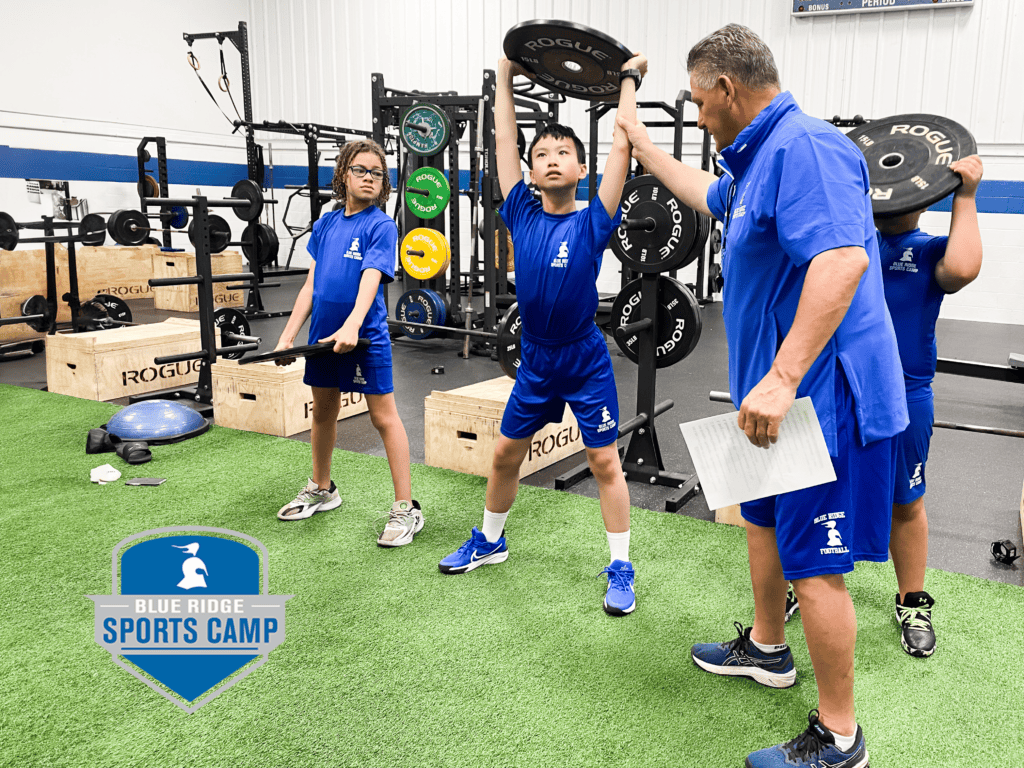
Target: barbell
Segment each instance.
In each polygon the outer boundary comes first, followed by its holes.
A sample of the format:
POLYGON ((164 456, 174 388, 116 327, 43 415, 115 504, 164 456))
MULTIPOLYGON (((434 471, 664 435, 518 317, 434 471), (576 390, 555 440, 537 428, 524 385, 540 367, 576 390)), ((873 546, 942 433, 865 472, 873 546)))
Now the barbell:
MULTIPOLYGON (((81 314, 81 327, 88 332, 132 324, 132 313, 130 307, 123 300, 108 294, 97 294, 94 298, 81 304, 79 310, 81 314)), ((13 317, 0 319, 0 326, 24 323, 36 332, 48 332, 56 316, 56 307, 51 305, 43 295, 33 295, 24 301, 20 307, 21 315, 13 317)))
MULTIPOLYGON (((47 225, 43 222, 18 223, 8 214, 0 211, 0 250, 13 251, 19 244, 40 243, 62 243, 79 242, 85 245, 96 246, 101 245, 105 242, 106 230, 102 217, 96 214, 88 214, 77 224, 79 234, 54 235, 21 239, 19 229, 44 229, 47 225)), ((71 229, 76 226, 75 222, 65 222, 53 221, 48 225, 56 229, 71 229)))

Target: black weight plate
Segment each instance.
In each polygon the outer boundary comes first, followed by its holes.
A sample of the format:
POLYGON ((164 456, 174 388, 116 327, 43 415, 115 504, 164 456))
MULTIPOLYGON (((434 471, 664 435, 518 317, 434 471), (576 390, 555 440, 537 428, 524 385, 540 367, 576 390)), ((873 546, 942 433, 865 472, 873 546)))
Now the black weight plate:
POLYGON ((279 239, 275 230, 267 224, 253 222, 246 227, 241 236, 242 251, 251 264, 257 260, 256 248, 254 246, 253 233, 255 230, 258 239, 259 255, 258 261, 260 266, 265 267, 273 263, 279 252, 279 239))
POLYGON ((133 318, 132 312, 128 304, 123 300, 113 295, 100 293, 95 296, 91 301, 102 306, 106 311, 106 316, 114 320, 127 323, 132 322, 133 318))
POLYGON ((143 242, 144 245, 151 245, 162 246, 162 242, 156 238, 152 237, 147 237, 143 242))
POLYGON ((123 211, 121 210, 116 210, 108 218, 106 224, 108 233, 114 241, 120 244, 118 240, 115 238, 115 234, 118 230, 118 221, 123 211))
POLYGON ((106 239, 106 224, 103 219, 99 214, 88 214, 81 220, 78 231, 79 235, 83 237, 81 244, 89 246, 99 246, 103 245, 106 239), (84 237, 89 234, 88 238, 84 237))
POLYGON ((410 152, 419 156, 428 157, 438 154, 448 144, 451 128, 449 119, 442 109, 432 104, 421 102, 411 106, 403 113, 400 123, 400 136, 403 143, 410 152), (419 130, 416 126, 421 126, 425 130, 419 130))
POLYGON ((505 313, 498 325, 496 342, 499 365, 508 377, 515 379, 521 362, 521 336, 522 324, 517 302, 513 303, 505 313))
POLYGON ((254 181, 247 179, 242 179, 233 186, 230 197, 244 199, 250 202, 247 206, 233 206, 232 210, 239 219, 247 222, 258 219, 263 209, 263 194, 261 188, 254 181))
MULTIPOLYGON (((242 313, 232 308, 220 307, 214 312, 214 323, 220 334, 220 348, 236 347, 245 342, 237 342, 226 338, 224 334, 229 333, 246 336, 250 336, 250 325, 242 313)), ((244 355, 244 351, 228 351, 220 354, 220 356, 230 360, 239 359, 244 355)))
MULTIPOLYGON (((444 303, 436 292, 428 289, 413 289, 403 294, 395 305, 395 316, 397 321, 403 321, 441 326, 445 324, 447 317, 444 303)), ((433 337, 436 332, 432 330, 406 326, 402 326, 401 331, 410 338, 420 340, 433 337)))
POLYGON ((510 60, 515 61, 536 77, 537 82, 552 91, 571 97, 594 101, 617 100, 620 89, 619 74, 623 64, 634 55, 629 48, 608 35, 580 24, 558 20, 531 20, 516 25, 507 32, 503 42, 504 53, 510 60))
POLYGON ((33 330, 39 332, 45 332, 49 330, 52 320, 55 315, 55 311, 51 309, 46 299, 42 296, 37 294, 30 297, 21 305, 21 314, 23 317, 27 316, 42 315, 42 317, 34 320, 27 321, 28 326, 33 330))
POLYGON ((678 268, 684 268, 690 265, 700 257, 708 241, 711 229, 711 218, 695 211, 695 215, 697 222, 697 231, 695 236, 693 245, 688 253, 686 258, 678 268))
MULTIPOLYGON (((657 281, 657 308, 656 367, 663 368, 675 364, 691 353, 699 340, 701 329, 701 320, 699 305, 690 290, 680 282, 665 276, 658 276, 657 281)), ((618 327, 640 320, 641 293, 643 278, 639 278, 625 285, 613 302, 611 314, 611 326, 616 343, 625 355, 634 363, 639 363, 639 333, 621 339, 614 331, 618 327)))
POLYGON ((86 331, 94 331, 103 329, 105 327, 103 323, 107 318, 106 309, 100 304, 94 301, 88 301, 81 304, 79 311, 79 315, 82 329, 86 331))
POLYGON ((627 230, 620 226, 613 232, 609 245, 619 260, 630 269, 643 273, 661 273, 682 267, 696 259, 703 242, 697 247, 700 225, 698 214, 686 206, 670 192, 667 187, 651 175, 643 175, 630 180, 624 187, 621 204, 623 219, 654 219, 655 225, 653 231, 638 229, 627 230), (696 245, 697 253, 692 253, 696 245))
MULTIPOLYGON (((215 214, 208 215, 210 250, 211 254, 220 253, 227 247, 231 237, 231 233, 230 226, 225 219, 215 214)), ((197 247, 196 244, 195 219, 189 224, 187 232, 189 240, 193 247, 197 247)))
POLYGON ((127 246, 135 246, 143 244, 147 237, 150 230, 148 218, 140 211, 134 210, 123 210, 115 213, 108 222, 108 231, 111 227, 110 221, 115 222, 111 235, 115 242, 127 246))
POLYGON ((16 248, 20 239, 19 234, 15 220, 8 213, 0 212, 0 250, 5 250, 10 251, 16 248))
POLYGON ((955 191, 962 183, 961 177, 947 168, 951 163, 976 153, 977 145, 969 131, 957 123, 944 117, 927 114, 905 114, 872 121, 846 134, 865 155, 869 173, 873 212, 879 217, 892 217, 924 209, 955 191))

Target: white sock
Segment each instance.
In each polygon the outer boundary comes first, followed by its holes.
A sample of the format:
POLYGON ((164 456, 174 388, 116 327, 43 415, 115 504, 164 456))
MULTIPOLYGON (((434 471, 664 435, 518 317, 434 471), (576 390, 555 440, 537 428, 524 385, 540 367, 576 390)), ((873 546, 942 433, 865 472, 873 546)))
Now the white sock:
POLYGON ((856 735, 856 731, 851 736, 844 736, 836 732, 832 731, 836 746, 843 752, 848 753, 853 749, 856 735))
POLYGON ((630 531, 614 533, 606 530, 610 553, 611 561, 619 560, 629 562, 630 531))
POLYGON ((497 513, 489 511, 485 507, 483 523, 481 530, 488 542, 493 543, 500 538, 503 531, 508 513, 497 513))
POLYGON ((777 645, 769 644, 761 644, 751 638, 751 641, 756 648, 764 653, 773 653, 785 650, 789 644, 785 643, 777 645))

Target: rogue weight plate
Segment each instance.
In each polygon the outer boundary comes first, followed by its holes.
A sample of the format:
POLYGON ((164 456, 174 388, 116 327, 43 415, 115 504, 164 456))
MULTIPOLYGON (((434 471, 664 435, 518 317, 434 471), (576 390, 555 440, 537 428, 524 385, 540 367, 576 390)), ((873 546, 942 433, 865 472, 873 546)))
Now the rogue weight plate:
POLYGON ((117 211, 108 218, 107 229, 112 239, 118 244, 128 246, 135 246, 143 244, 147 237, 150 230, 150 225, 146 216, 140 211, 128 209, 117 211))
POLYGON ((133 314, 128 304, 123 300, 113 295, 100 293, 95 296, 91 301, 105 307, 107 317, 121 322, 130 323, 133 319, 133 314))
MULTIPOLYGON (((211 254, 220 253, 227 247, 231 237, 231 233, 230 226, 226 220, 219 216, 212 214, 208 216, 210 248, 211 254)), ((187 232, 190 243, 196 248, 195 219, 189 225, 187 232)))
POLYGON ((106 224, 103 219, 99 214, 89 214, 81 219, 78 231, 80 236, 84 237, 81 241, 82 245, 95 246, 99 246, 103 245, 106 239, 106 224), (90 237, 85 238, 86 234, 90 237))
POLYGON ((20 238, 15 220, 8 213, 0 212, 0 250, 5 250, 10 251, 16 248, 20 238))
POLYGON ((975 139, 966 128, 947 118, 928 114, 906 114, 875 120, 846 134, 864 154, 868 167, 873 213, 881 217, 892 217, 924 209, 949 195, 962 185, 961 177, 947 168, 951 163, 977 152, 975 139))
POLYGON ((279 252, 279 239, 275 230, 267 224, 253 222, 246 227, 242 234, 241 240, 243 253, 251 264, 257 260, 256 246, 254 246, 253 234, 255 230, 259 248, 258 261, 261 267, 265 267, 273 263, 279 252))
POLYGON ((236 183, 232 189, 230 197, 248 200, 248 206, 231 206, 238 219, 249 222, 258 219, 263 209, 264 200, 262 190, 256 182, 248 179, 242 179, 236 183))
POLYGON ((406 110, 402 116, 400 123, 400 136, 403 143, 410 152, 416 155, 427 157, 438 154, 449 141, 451 127, 449 119, 442 109, 427 103, 418 103, 406 110))
POLYGON ((30 297, 21 305, 21 316, 43 315, 42 317, 35 320, 27 321, 27 325, 33 330, 39 332, 47 332, 55 315, 55 311, 50 306, 45 297, 37 294, 30 297))
POLYGON ((450 247, 443 233, 427 228, 417 228, 410 231, 403 240, 400 247, 400 259, 403 267, 407 274, 417 280, 427 280, 445 272, 450 264, 450 247))
POLYGON ((521 362, 521 336, 522 324, 517 302, 513 303, 502 317, 498 325, 496 342, 499 365, 508 377, 515 379, 521 362))
MULTIPOLYGON (((235 309, 226 307, 219 307, 214 314, 214 323, 219 332, 219 342, 221 348, 237 346, 246 343, 227 339, 225 334, 229 333, 246 336, 250 336, 250 325, 242 313, 235 309)), ((239 359, 244 355, 244 351, 225 351, 219 355, 229 360, 239 359)))
MULTIPOLYGON (((659 276, 657 280, 656 367, 663 368, 675 364, 691 353, 699 340, 701 329, 699 305, 690 290, 680 282, 666 276, 659 276)), ((640 320, 641 293, 643 278, 638 278, 624 286, 613 302, 611 314, 611 326, 616 343, 625 355, 636 364, 639 360, 639 334, 649 331, 641 331, 622 339, 613 331, 619 327, 640 320)))
MULTIPOLYGON (((404 293, 396 304, 395 311, 396 320, 400 322, 412 322, 443 326, 447 318, 445 304, 437 293, 428 289, 414 289, 404 293)), ((401 326, 402 332, 410 338, 418 340, 430 338, 437 333, 432 330, 406 326, 401 326)))
POLYGON ((416 170, 411 173, 406 183, 405 202, 410 211, 420 219, 431 219, 443 212, 449 203, 451 192, 448 181, 442 172, 434 168, 425 167, 416 170), (412 190, 426 191, 426 195, 412 190))
POLYGON ((115 326, 109 321, 114 320, 124 323, 130 323, 132 319, 132 312, 126 302, 114 296, 107 294, 97 294, 94 298, 81 304, 80 310, 84 323, 84 329, 90 331, 101 330, 115 326))
POLYGON ((571 97, 594 101, 616 101, 620 90, 619 75, 622 65, 634 55, 626 46, 606 34, 579 24, 557 20, 533 20, 520 23, 507 32, 503 42, 504 54, 535 76, 537 82, 552 91, 571 97))
POLYGON ((630 269, 643 273, 661 273, 684 267, 696 259, 706 240, 711 221, 701 222, 701 216, 686 206, 670 192, 668 188, 653 176, 643 175, 630 180, 624 187, 621 204, 623 220, 636 221, 650 220, 646 228, 630 229, 620 226, 613 232, 609 245, 621 262, 630 269))

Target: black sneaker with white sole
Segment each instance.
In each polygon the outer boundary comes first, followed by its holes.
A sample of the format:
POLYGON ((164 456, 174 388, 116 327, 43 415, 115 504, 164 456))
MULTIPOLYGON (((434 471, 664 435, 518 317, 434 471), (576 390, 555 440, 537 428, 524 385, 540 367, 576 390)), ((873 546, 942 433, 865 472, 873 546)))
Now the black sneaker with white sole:
POLYGON ((936 646, 936 639, 933 627, 931 613, 935 601, 926 591, 908 593, 901 604, 899 593, 895 597, 896 620, 901 624, 901 645, 909 655, 917 657, 928 657, 934 653, 936 646))

